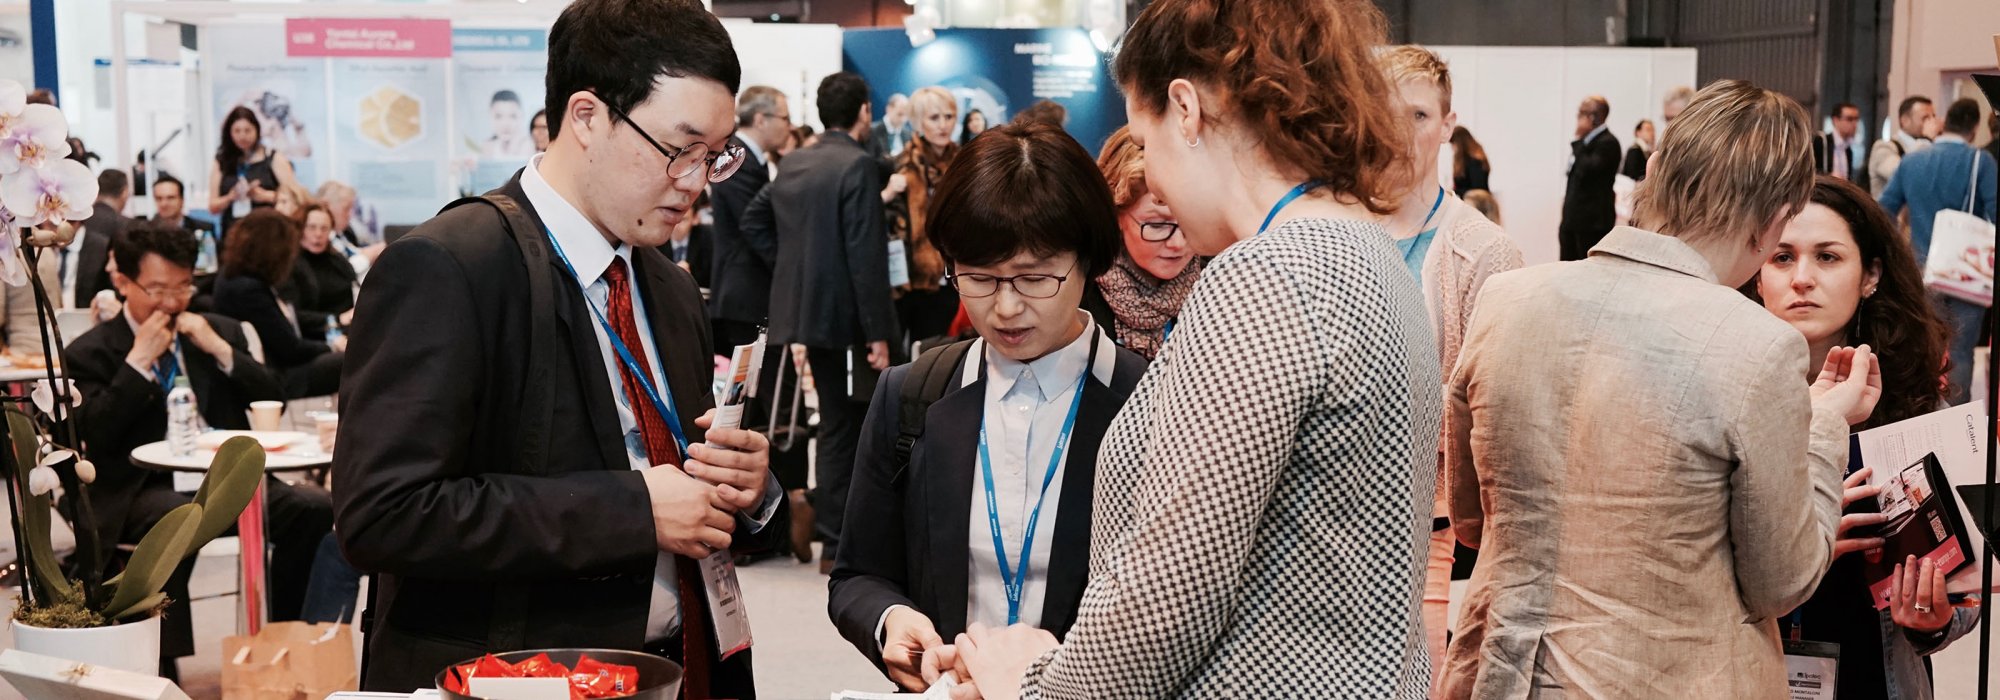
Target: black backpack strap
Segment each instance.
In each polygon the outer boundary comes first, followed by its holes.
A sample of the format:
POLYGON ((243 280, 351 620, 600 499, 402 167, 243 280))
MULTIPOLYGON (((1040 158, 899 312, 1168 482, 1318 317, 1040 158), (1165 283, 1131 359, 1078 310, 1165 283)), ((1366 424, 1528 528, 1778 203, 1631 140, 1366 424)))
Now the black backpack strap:
POLYGON ((895 467, 891 480, 891 486, 899 486, 910 465, 914 446, 923 435, 928 408, 951 388, 961 363, 975 341, 965 340, 926 350, 913 362, 909 373, 905 375, 899 388, 900 396, 899 418, 900 434, 894 447, 895 467))
MULTIPOLYGON (((508 234, 520 249, 526 269, 530 300, 528 373, 521 398, 525 412, 522 424, 518 426, 518 473, 535 474, 544 472, 553 417, 553 374, 557 332, 553 329, 555 276, 550 263, 551 252, 546 233, 540 224, 509 196, 492 192, 483 196, 461 198, 444 207, 443 212, 465 205, 485 204, 498 210, 508 234)), ((493 613, 487 642, 490 650, 499 651, 526 648, 526 619, 531 608, 531 591, 528 585, 503 583, 494 585, 493 613)))

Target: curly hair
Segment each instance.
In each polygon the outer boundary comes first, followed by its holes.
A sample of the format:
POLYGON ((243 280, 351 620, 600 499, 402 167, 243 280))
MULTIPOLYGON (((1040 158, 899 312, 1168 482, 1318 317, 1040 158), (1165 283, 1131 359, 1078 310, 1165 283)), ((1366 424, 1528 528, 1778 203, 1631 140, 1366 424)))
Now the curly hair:
POLYGON ((1121 211, 1135 204, 1150 191, 1145 180, 1144 165, 1144 152, 1138 146, 1131 136, 1129 126, 1122 126, 1109 137, 1101 149, 1097 164, 1112 193, 1115 207, 1121 211))
POLYGON ((1366 0, 1158 0, 1141 13, 1125 37, 1114 63, 1115 78, 1134 103, 1152 115, 1165 112, 1169 84, 1187 78, 1223 104, 1217 121, 1235 121, 1278 166, 1321 182, 1330 192, 1355 199, 1379 215, 1394 211, 1394 201, 1414 175, 1407 152, 1407 125, 1395 105, 1395 93, 1376 61, 1373 51, 1385 43, 1386 21, 1377 7, 1366 0))
MULTIPOLYGON (((1951 330, 1937 312, 1923 284, 1921 267, 1893 219, 1867 192, 1846 180, 1823 174, 1816 178, 1809 202, 1827 207, 1845 222, 1858 248, 1863 269, 1879 269, 1880 277, 1875 293, 1863 299, 1846 326, 1847 344, 1869 344, 1878 357, 1882 374, 1882 396, 1869 420, 1858 428, 1884 425, 1937 411, 1949 388, 1939 377, 1949 370, 1946 354, 1951 330)), ((1742 289, 1751 298, 1763 304, 1757 278, 1742 289)))
POLYGON ((300 249, 301 228, 295 220, 270 208, 260 208, 238 220, 226 235, 221 264, 223 275, 252 277, 276 288, 288 279, 300 249))

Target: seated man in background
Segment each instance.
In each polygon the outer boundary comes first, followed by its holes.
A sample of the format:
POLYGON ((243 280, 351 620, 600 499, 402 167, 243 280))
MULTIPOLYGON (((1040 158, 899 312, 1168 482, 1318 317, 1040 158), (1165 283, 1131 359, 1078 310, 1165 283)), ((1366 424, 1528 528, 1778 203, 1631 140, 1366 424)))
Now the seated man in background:
MULTIPOLYGON (((190 494, 178 492, 169 472, 142 470, 128 460, 133 447, 165 439, 167 428, 166 395, 178 378, 185 378, 194 391, 203 420, 217 429, 248 429, 246 412, 252 401, 282 399, 278 376, 251 357, 238 323, 220 316, 185 312, 194 292, 193 273, 197 245, 179 229, 149 223, 131 228, 115 243, 113 283, 127 300, 122 317, 98 325, 65 348, 64 361, 84 399, 77 411, 88 458, 97 465, 98 477, 91 489, 98 530, 106 544, 135 543, 167 512, 191 500, 190 494)), ((331 502, 328 492, 312 485, 291 485, 267 476, 267 528, 275 549, 271 561, 271 619, 288 620, 298 618, 315 549, 332 527, 331 502)), ((173 602, 166 616, 161 649, 163 675, 174 676, 174 659, 194 653, 187 585, 194 562, 192 557, 178 569, 165 590, 173 602)))

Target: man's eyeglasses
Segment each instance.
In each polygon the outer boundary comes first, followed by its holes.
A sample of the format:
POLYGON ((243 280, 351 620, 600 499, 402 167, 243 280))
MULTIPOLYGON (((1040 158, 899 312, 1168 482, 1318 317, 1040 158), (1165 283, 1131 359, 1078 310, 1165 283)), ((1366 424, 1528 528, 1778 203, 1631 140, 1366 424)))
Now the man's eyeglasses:
POLYGON ((983 298, 995 295, 1003 284, 1010 285, 1016 293, 1025 298, 1044 299, 1056 296, 1074 268, 1074 264, 1064 275, 1030 274, 1003 277, 977 273, 956 273, 948 276, 948 280, 962 297, 983 298))
POLYGON ((153 300, 157 302, 172 299, 178 299, 183 300, 192 298, 196 292, 196 287, 192 285, 181 285, 172 287, 154 286, 143 286, 139 289, 153 300))
POLYGON ((1138 223, 1140 227, 1140 233, 1142 240, 1149 242, 1163 242, 1169 240, 1180 230, 1178 224, 1173 222, 1144 222, 1133 218, 1134 223, 1138 223))
POLYGON ((739 169, 744 161, 745 150, 742 146, 731 144, 719 153, 712 153, 706 144, 698 141, 686 147, 677 149, 663 144, 653 138, 620 109, 604 101, 607 108, 620 120, 627 124, 662 155, 669 159, 667 174, 672 179, 683 178, 705 166, 707 171, 706 179, 713 184, 725 181, 739 169))

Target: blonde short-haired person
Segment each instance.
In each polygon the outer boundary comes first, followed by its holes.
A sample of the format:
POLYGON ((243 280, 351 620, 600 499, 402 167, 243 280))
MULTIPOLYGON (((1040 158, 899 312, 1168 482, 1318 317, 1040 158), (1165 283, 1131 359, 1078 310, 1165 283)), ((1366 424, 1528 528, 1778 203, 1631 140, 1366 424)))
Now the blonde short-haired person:
POLYGON ((1814 176, 1807 114, 1790 98, 1738 81, 1721 81, 1704 88, 1669 128, 1636 195, 1635 226, 1615 228, 1583 261, 1540 266, 1495 276, 1487 282, 1447 392, 1447 439, 1471 459, 1455 462, 1449 479, 1452 524, 1461 540, 1481 553, 1442 674, 1442 697, 1782 698, 1788 690, 1775 620, 1810 596, 1832 560, 1850 425, 1867 419, 1881 393, 1880 371, 1868 346, 1833 349, 1810 389, 1796 379, 1808 372, 1808 345, 1798 332, 1737 292, 1776 249, 1786 223, 1806 207, 1814 176))
POLYGON ((944 88, 932 86, 916 90, 908 99, 908 110, 916 137, 894 159, 895 170, 882 194, 896 239, 904 242, 909 282, 898 289, 897 310, 903 326, 913 340, 922 340, 946 334, 959 308, 958 294, 942 283, 946 271, 944 261, 930 237, 926 219, 930 200, 960 147, 953 137, 957 127, 958 101, 944 88))
MULTIPOLYGON (((1474 311, 1474 302, 1488 277, 1522 267, 1522 253, 1497 224, 1441 186, 1438 170, 1439 152, 1456 127, 1449 68, 1439 56, 1419 46, 1405 45, 1386 49, 1377 59, 1399 96, 1411 130, 1411 164, 1417 171, 1416 184, 1400 197, 1397 210, 1384 224, 1423 290, 1437 347, 1441 376, 1449 377, 1457 361, 1465 329, 1474 311)), ((1421 466, 1440 468, 1423 602, 1424 625, 1430 657, 1442 661, 1445 648, 1450 585, 1455 540, 1447 523, 1448 510, 1442 469, 1466 455, 1449 450, 1450 442, 1441 442, 1436 456, 1421 466)))

